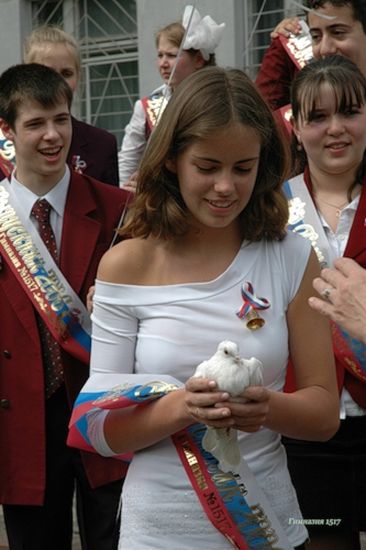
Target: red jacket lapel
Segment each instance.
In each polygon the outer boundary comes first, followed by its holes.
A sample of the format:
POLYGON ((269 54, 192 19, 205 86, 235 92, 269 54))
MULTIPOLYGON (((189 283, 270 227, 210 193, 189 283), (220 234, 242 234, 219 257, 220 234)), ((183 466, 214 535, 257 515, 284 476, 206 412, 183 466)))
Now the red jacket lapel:
POLYGON ((344 256, 352 258, 358 262, 361 266, 366 267, 366 177, 362 187, 359 203, 352 226, 345 251, 344 256))
POLYGON ((72 172, 69 190, 66 201, 61 244, 60 267, 63 273, 74 290, 79 293, 85 278, 88 272, 88 268, 94 253, 96 245, 101 229, 101 223, 97 219, 93 219, 91 215, 95 211, 97 206, 93 195, 90 188, 84 178, 78 174, 72 172))

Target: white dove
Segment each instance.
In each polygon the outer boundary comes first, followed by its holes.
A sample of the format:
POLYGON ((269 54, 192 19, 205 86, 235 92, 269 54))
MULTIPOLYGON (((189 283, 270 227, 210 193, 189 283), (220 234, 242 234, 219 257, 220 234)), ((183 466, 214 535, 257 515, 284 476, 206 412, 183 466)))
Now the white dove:
MULTIPOLYGON (((243 401, 243 398, 239 397, 247 386, 263 384, 263 365, 259 360, 253 357, 249 359, 244 359, 240 358, 238 345, 232 341, 226 340, 220 343, 215 354, 209 359, 200 363, 197 367, 193 376, 208 378, 217 382, 218 389, 229 393, 230 397, 229 401, 243 401)), ((238 443, 237 434, 237 430, 232 428, 218 428, 208 427, 202 441, 203 448, 214 456, 219 462, 220 469, 225 472, 230 471, 234 471, 239 466, 241 459, 241 455, 238 443)))

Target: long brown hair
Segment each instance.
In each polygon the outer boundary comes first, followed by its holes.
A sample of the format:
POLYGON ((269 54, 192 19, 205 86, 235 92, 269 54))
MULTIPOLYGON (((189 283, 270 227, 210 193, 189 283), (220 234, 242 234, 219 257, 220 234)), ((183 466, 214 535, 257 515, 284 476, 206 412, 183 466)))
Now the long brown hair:
POLYGON ((210 67, 193 73, 182 82, 174 93, 153 133, 143 156, 139 170, 136 197, 130 209, 123 233, 144 238, 151 236, 163 239, 169 239, 185 233, 189 228, 187 217, 187 209, 180 192, 177 176, 166 168, 166 160, 174 158, 195 142, 213 135, 219 129, 225 128, 236 122, 254 128, 260 138, 261 146, 258 173, 254 189, 248 204, 240 216, 240 224, 243 238, 253 241, 263 239, 281 239, 284 235, 288 215, 287 202, 282 191, 282 183, 288 174, 288 151, 270 110, 247 75, 241 70, 210 67))

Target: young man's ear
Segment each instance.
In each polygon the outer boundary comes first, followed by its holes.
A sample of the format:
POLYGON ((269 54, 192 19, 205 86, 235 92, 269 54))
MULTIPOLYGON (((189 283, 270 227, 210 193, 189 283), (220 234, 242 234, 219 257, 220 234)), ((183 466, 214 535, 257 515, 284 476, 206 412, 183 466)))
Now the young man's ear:
POLYGON ((14 137, 14 132, 9 125, 4 119, 0 118, 0 128, 2 132, 6 139, 13 141, 14 137))
POLYGON ((176 162, 175 158, 170 158, 165 161, 165 166, 170 172, 175 173, 177 172, 176 162))

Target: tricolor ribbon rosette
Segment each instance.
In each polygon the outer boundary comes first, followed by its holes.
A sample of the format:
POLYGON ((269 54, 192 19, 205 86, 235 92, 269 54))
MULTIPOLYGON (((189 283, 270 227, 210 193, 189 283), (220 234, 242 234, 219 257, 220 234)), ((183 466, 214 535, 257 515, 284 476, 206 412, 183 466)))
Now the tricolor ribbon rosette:
POLYGON ((256 296, 252 285, 249 281, 245 281, 242 285, 241 292, 243 303, 241 307, 236 311, 236 315, 241 319, 245 318, 247 321, 246 325, 249 330, 257 330, 265 324, 265 320, 258 314, 258 310, 264 310, 269 308, 271 304, 267 299, 262 297, 260 298, 256 296))

